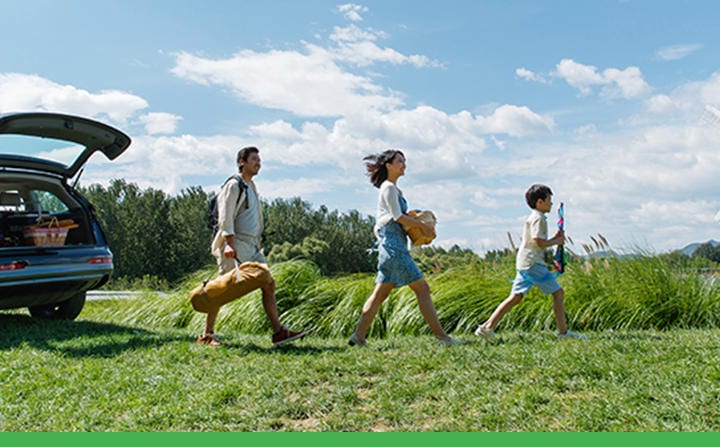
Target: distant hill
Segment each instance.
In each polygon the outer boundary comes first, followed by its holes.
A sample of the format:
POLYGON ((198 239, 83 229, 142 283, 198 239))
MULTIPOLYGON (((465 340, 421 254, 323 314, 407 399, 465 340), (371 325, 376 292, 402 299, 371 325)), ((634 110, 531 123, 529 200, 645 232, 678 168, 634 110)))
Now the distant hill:
POLYGON ((708 241, 699 243, 693 243, 686 246, 679 251, 689 256, 693 256, 692 255, 700 246, 709 243, 707 242, 712 243, 713 247, 717 247, 720 243, 720 242, 713 240, 708 241))

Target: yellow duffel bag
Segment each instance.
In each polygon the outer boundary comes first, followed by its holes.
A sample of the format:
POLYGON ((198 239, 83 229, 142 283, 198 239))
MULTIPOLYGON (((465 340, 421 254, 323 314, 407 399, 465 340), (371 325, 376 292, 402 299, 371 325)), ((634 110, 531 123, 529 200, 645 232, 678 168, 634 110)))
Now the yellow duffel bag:
POLYGON ((272 278, 268 268, 265 264, 254 262, 246 262, 238 265, 232 270, 216 278, 207 281, 190 292, 190 299, 193 307, 196 311, 206 313, 211 310, 217 309, 231 301, 247 294, 272 282, 272 278))

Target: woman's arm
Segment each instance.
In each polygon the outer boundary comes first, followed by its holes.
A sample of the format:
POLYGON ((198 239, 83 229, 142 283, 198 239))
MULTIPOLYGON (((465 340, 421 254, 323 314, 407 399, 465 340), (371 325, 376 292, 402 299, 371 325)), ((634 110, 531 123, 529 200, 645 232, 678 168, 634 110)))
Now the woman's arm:
POLYGON ((403 226, 403 227, 418 228, 422 231, 424 235, 430 237, 435 235, 435 230, 433 226, 424 222, 419 219, 412 216, 405 214, 403 214, 395 220, 403 226))

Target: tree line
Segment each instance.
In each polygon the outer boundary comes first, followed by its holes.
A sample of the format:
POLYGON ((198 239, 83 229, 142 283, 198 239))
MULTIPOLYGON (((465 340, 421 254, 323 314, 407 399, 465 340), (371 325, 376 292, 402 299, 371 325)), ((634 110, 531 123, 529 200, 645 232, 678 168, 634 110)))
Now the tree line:
MULTIPOLYGON (((210 252, 211 231, 207 226, 207 202, 213 196, 198 186, 188 187, 174 197, 154 188, 143 189, 122 179, 114 179, 107 187, 97 184, 79 188, 93 205, 106 234, 114 259, 113 281, 122 285, 142 284, 157 287, 167 287, 188 275, 216 263, 210 252)), ((376 271, 377 254, 372 250, 376 240, 373 232, 374 218, 353 210, 347 212, 331 211, 324 205, 314 209, 309 202, 296 198, 263 201, 265 228, 264 252, 270 264, 295 259, 311 260, 327 276, 376 271)), ((479 257, 471 250, 455 246, 448 250, 432 246, 412 250, 421 270, 428 273, 479 261, 479 257)), ((491 259, 507 256, 510 251, 490 252, 491 259)))
MULTIPOLYGON (((188 187, 174 197, 153 188, 143 189, 122 179, 115 179, 106 187, 96 184, 79 188, 94 206, 114 255, 114 281, 122 286, 138 284, 166 288, 188 275, 216 263, 210 252, 211 231, 207 226, 206 214, 208 201, 211 196, 198 186, 188 187)), ((266 257, 271 264, 296 259, 310 260, 327 276, 376 271, 377 254, 372 250, 376 240, 372 231, 375 221, 372 216, 365 216, 355 210, 347 212, 331 211, 324 205, 314 209, 309 202, 297 197, 263 202, 266 229, 264 247, 266 257)), ((491 263, 514 262, 514 252, 508 249, 489 251, 482 259, 470 249, 454 246, 449 249, 434 246, 415 248, 411 252, 421 270, 427 274, 482 261, 491 263)), ((694 253, 693 258, 720 262, 720 246, 705 244, 694 253)), ((672 252, 669 257, 690 259, 679 252, 672 252)))
MULTIPOLYGON (((114 280, 131 282, 143 278, 162 284, 172 284, 187 275, 215 263, 210 251, 211 230, 207 226, 206 214, 208 201, 211 196, 198 186, 190 187, 173 196, 152 188, 142 189, 136 184, 117 178, 106 187, 96 184, 79 188, 93 205, 104 229, 114 256, 114 280)), ((266 228, 264 246, 269 263, 299 258, 311 260, 327 275, 373 271, 377 260, 368 251, 375 241, 372 232, 374 219, 354 211, 343 213, 323 206, 314 210, 309 203, 298 198, 263 201, 266 228)))

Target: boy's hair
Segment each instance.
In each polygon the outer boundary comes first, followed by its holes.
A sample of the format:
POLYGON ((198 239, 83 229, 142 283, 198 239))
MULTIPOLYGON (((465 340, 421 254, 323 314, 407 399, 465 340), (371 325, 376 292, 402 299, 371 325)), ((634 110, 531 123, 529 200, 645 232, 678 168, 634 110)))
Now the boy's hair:
POLYGON ((525 195, 526 201, 531 209, 535 209, 537 201, 541 199, 545 199, 549 196, 552 196, 553 194, 551 190, 548 186, 540 184, 534 184, 526 191, 525 195))
POLYGON ((238 165, 239 171, 242 171, 242 162, 247 162, 249 156, 253 153, 259 153, 259 149, 253 146, 249 146, 243 148, 238 151, 236 160, 238 165))

